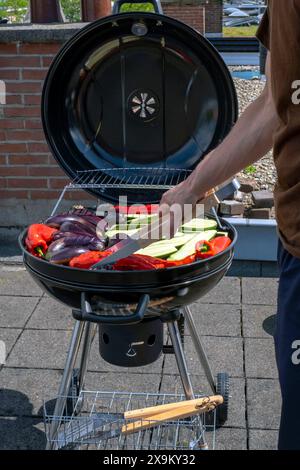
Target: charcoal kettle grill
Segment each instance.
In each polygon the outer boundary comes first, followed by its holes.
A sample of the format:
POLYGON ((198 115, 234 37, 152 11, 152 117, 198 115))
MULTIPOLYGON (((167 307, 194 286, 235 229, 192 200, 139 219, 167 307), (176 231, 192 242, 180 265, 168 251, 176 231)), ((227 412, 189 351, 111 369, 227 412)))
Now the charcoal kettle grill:
MULTIPOLYGON (((225 138, 237 118, 237 100, 232 79, 222 59, 210 43, 201 35, 186 25, 162 14, 160 2, 152 0, 156 13, 119 13, 124 0, 115 2, 113 15, 89 24, 65 44, 51 65, 44 85, 42 105, 42 117, 45 134, 52 153, 71 180, 64 189, 53 211, 55 213, 68 190, 84 189, 101 201, 117 204, 119 196, 126 196, 128 203, 158 203, 164 191, 183 181, 205 155, 225 138)), ((190 265, 155 271, 133 272, 80 270, 51 264, 33 256, 24 249, 26 230, 19 236, 26 269, 43 290, 72 309, 75 324, 54 414, 60 417, 78 410, 78 400, 83 389, 91 345, 98 325, 100 354, 107 361, 124 367, 136 367, 154 362, 163 353, 174 353, 186 398, 191 399, 195 396, 185 360, 183 338, 184 325, 188 327, 195 348, 213 393, 224 395, 224 404, 218 408, 219 424, 227 420, 229 390, 228 375, 222 372, 215 380, 194 323, 189 305, 214 288, 227 272, 232 262, 236 231, 228 222, 221 220, 222 228, 227 230, 233 242, 227 250, 211 259, 198 261, 190 265), (165 346, 163 335, 163 324, 166 324, 171 342, 165 346), (80 367, 75 368, 78 358, 80 367)), ((57 448, 56 436, 61 422, 54 419, 49 430, 49 448, 57 448)), ((237 188, 234 182, 222 190, 222 196, 226 195, 237 188)), ((200 448, 207 448, 203 435, 199 443, 200 448)))

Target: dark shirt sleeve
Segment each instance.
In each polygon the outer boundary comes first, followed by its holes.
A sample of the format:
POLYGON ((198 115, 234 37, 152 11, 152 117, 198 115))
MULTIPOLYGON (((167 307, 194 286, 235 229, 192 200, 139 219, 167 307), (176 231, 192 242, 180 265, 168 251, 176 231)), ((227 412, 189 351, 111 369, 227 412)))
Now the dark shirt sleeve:
POLYGON ((269 50, 270 50, 270 32, 269 9, 267 9, 264 14, 263 16, 260 24, 257 31, 256 36, 261 43, 269 50))

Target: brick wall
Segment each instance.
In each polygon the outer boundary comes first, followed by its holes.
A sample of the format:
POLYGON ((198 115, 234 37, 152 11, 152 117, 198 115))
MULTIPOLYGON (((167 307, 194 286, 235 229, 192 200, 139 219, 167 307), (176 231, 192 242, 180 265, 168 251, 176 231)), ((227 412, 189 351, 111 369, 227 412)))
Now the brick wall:
POLYGON ((188 24, 202 33, 222 33, 223 2, 222 0, 162 0, 162 4, 164 12, 167 15, 178 19, 188 24))
POLYGON ((205 33, 205 10, 202 6, 196 5, 188 5, 182 6, 174 4, 168 5, 163 5, 164 14, 171 17, 175 18, 192 27, 201 33, 205 33))
POLYGON ((16 44, 0 44, 0 79, 5 81, 6 87, 6 103, 2 108, 0 123, 0 198, 37 199, 57 199, 59 190, 65 185, 66 177, 50 153, 43 133, 40 115, 40 107, 42 86, 49 64, 61 46, 57 43, 33 44, 14 43, 16 44))

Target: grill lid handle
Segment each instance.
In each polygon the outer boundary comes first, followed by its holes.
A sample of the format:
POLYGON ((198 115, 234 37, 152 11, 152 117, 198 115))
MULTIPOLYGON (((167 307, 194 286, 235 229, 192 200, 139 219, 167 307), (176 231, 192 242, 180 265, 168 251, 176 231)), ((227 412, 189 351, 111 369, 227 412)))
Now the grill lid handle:
POLYGON ((144 318, 145 313, 149 303, 150 299, 149 295, 147 294, 142 295, 137 305, 136 309, 134 313, 129 315, 100 315, 93 312, 91 304, 87 294, 84 292, 82 292, 81 297, 81 311, 73 311, 74 318, 80 321, 89 321, 95 323, 106 323, 122 325, 126 325, 140 323, 144 318))
POLYGON ((153 5, 155 12, 159 14, 163 14, 163 11, 160 0, 115 0, 114 3, 112 12, 114 13, 112 14, 117 14, 121 13, 121 9, 123 4, 140 4, 142 3, 149 4, 149 3, 153 5))

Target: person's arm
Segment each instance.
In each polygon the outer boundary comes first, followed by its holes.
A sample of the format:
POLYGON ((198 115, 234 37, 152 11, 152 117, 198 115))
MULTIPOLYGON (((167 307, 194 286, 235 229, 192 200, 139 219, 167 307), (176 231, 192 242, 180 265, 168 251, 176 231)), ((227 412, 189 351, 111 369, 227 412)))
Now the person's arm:
POLYGON ((220 145, 204 158, 191 175, 182 183, 164 194, 161 201, 161 205, 171 206, 174 204, 194 204, 203 199, 208 191, 224 182, 251 164, 263 157, 272 148, 273 135, 278 123, 278 117, 274 104, 271 91, 270 68, 270 54, 268 54, 266 68, 267 82, 264 90, 260 96, 246 109, 224 141, 220 145))

